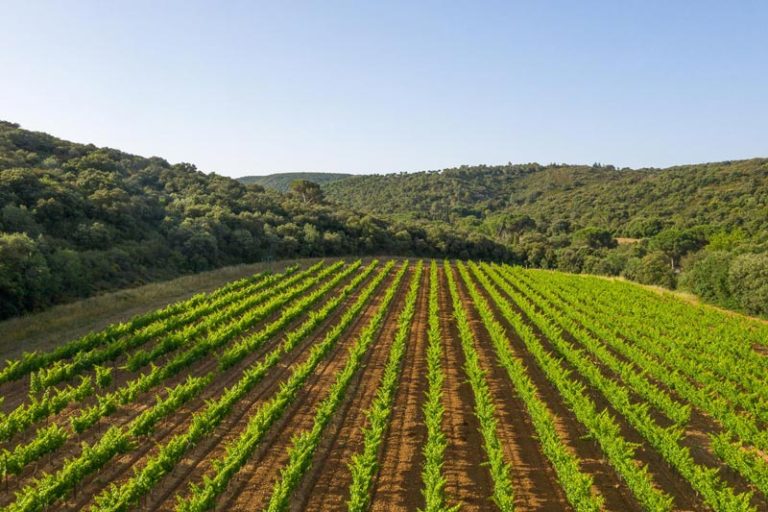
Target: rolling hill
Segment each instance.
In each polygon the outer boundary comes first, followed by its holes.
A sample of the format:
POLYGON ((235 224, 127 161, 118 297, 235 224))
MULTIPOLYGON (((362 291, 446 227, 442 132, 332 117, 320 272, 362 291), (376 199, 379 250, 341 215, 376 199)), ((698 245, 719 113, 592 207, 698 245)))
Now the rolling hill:
POLYGON ((621 276, 644 283, 688 289, 710 302, 756 314, 768 314, 768 177, 768 159, 757 159, 684 166, 665 169, 616 169, 610 166, 520 165, 466 167, 409 174, 359 176, 292 173, 271 176, 267 187, 197 170, 194 165, 132 155, 118 150, 69 142, 47 134, 25 130, 13 123, 0 122, 0 319, 98 293, 228 265, 297 257, 385 254, 486 259, 568 271, 621 276), (310 195, 278 192, 295 178, 323 182, 321 194, 310 195), (618 236, 633 242, 616 246, 618 236))
POLYGON ((444 227, 414 223, 393 222, 324 201, 308 201, 212 173, 207 174, 188 163, 172 164, 161 158, 136 156, 114 149, 70 142, 44 133, 29 131, 11 122, 0 122, 0 319, 106 291, 230 265, 296 257, 372 254, 434 255, 504 259, 511 257, 504 247, 486 237, 479 237, 444 227))
POLYGON ((420 173, 358 176, 324 186, 328 197, 349 207, 384 215, 388 214, 411 219, 436 219, 453 222, 468 218, 482 222, 503 216, 528 215, 544 228, 548 224, 565 221, 575 228, 598 226, 608 229, 615 236, 640 237, 653 235, 664 227, 686 228, 704 224, 731 229, 738 227, 750 235, 768 231, 768 159, 747 160, 681 166, 663 169, 617 169, 611 166, 520 165, 464 167, 420 173))
POLYGON ((405 222, 436 222, 490 238, 512 250, 517 260, 528 266, 597 274, 618 275, 644 283, 688 290, 708 301, 754 314, 768 314, 768 169, 768 158, 680 166, 663 169, 617 169, 612 166, 520 165, 462 167, 421 173, 357 176, 325 185, 324 190, 330 199, 351 208, 405 222))

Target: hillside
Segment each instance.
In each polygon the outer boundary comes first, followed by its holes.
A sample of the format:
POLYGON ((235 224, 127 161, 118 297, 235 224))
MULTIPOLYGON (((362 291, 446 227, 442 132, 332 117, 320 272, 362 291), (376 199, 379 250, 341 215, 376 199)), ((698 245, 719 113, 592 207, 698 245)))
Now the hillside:
POLYGON ((46 134, 25 130, 12 123, 0 122, 0 319, 101 292, 235 264, 287 258, 350 255, 408 255, 489 259, 568 271, 622 276, 642 283, 685 288, 711 302, 755 314, 768 314, 768 165, 765 159, 642 170, 616 169, 609 166, 522 165, 465 167, 435 172, 378 176, 353 176, 325 184, 321 191, 283 193, 199 170, 194 165, 132 155, 118 150, 69 142, 46 134), (617 236, 633 243, 616 246, 617 236))
POLYGON ((310 181, 319 185, 323 185, 345 179, 352 176, 351 174, 337 173, 307 172, 293 172, 289 173, 279 173, 262 176, 247 176, 236 179, 243 184, 256 184, 268 189, 272 189, 282 192, 288 192, 291 183, 296 180, 303 180, 310 181))
POLYGON ((619 275, 644 283, 688 290, 711 302, 755 314, 768 314, 768 163, 768 159, 746 160, 672 167, 665 169, 616 169, 612 166, 520 165, 465 167, 427 172, 353 177, 324 186, 327 196, 340 204, 395 220, 440 222, 492 239, 510 249, 518 260, 529 266, 608 275, 619 275))
POLYGON ((655 234, 653 229, 644 228, 643 224, 659 223, 657 231, 666 227, 685 228, 705 224, 717 227, 740 228, 750 235, 768 230, 768 159, 747 160, 684 166, 662 169, 616 169, 610 166, 522 165, 465 167, 422 173, 358 176, 324 186, 327 196, 350 207, 379 214, 394 214, 402 217, 436 219, 455 222, 468 217, 485 221, 501 215, 528 215, 541 224, 566 221, 575 229, 590 226, 603 226, 616 236, 641 237, 655 234))
POLYGON ((0 122, 0 319, 101 292, 229 265, 295 257, 371 254, 433 255, 506 259, 509 255, 504 247, 488 239, 434 224, 391 222, 325 201, 320 197, 312 201, 250 185, 212 173, 205 174, 189 163, 172 164, 159 157, 146 158, 113 149, 69 142, 47 134, 25 130, 12 123, 0 122))

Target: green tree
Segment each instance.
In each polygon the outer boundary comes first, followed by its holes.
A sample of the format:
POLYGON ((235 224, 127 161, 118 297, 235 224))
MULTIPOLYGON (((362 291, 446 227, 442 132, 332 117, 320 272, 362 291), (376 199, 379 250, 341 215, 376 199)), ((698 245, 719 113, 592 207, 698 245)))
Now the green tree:
POLYGON ((605 255, 601 254, 591 255, 585 258, 583 271, 587 273, 616 276, 621 274, 625 267, 628 257, 624 254, 620 254, 615 251, 610 251, 605 255))
POLYGON ((616 247, 617 243, 609 231, 595 227, 587 227, 575 232, 573 236, 574 244, 576 246, 588 247, 592 249, 609 248, 616 247))
POLYGON ((515 243, 518 243, 522 234, 536 227, 536 222, 529 215, 523 214, 505 215, 495 219, 491 223, 495 236, 502 240, 507 242, 511 240, 515 243))
POLYGON ((300 198, 303 203, 322 203, 324 200, 324 194, 321 188, 318 184, 307 180, 299 179, 300 180, 295 180, 291 183, 290 188, 291 193, 300 198))
POLYGON ((53 287, 59 297, 64 298, 72 298, 81 296, 87 294, 89 287, 89 273, 83 265, 79 253, 71 249, 61 249, 55 251, 48 256, 48 265, 50 270, 53 287))
POLYGON ((313 225, 308 223, 303 225, 303 243, 301 249, 302 255, 309 256, 322 256, 322 235, 318 229, 313 225))
POLYGON ((652 252, 641 258, 634 257, 628 260, 624 269, 623 276, 641 283, 646 284, 662 286, 670 289, 674 289, 676 284, 676 276, 674 272, 667 263, 667 256, 661 252, 652 252))
POLYGON ((589 254, 590 251, 584 247, 578 248, 568 247, 558 250, 556 253, 557 268, 567 272, 578 273, 582 272, 585 260, 589 254))
POLYGON ((680 286, 689 290, 707 301, 728 307, 734 307, 729 279, 730 268, 735 256, 727 251, 713 251, 705 250, 695 255, 690 262, 686 262, 686 267, 680 277, 680 286))
POLYGON ((669 260, 670 266, 673 270, 677 268, 680 258, 688 253, 704 246, 705 240, 693 230, 682 230, 675 228, 671 228, 658 233, 651 241, 651 247, 660 250, 666 255, 669 260))
POLYGON ((744 254, 735 258, 731 265, 729 273, 729 286, 738 305, 749 314, 768 315, 768 254, 744 254))
POLYGON ((637 217, 627 224, 623 231, 627 236, 635 238, 646 238, 656 236, 663 228, 663 223, 658 217, 637 217))
POLYGON ((743 230, 738 228, 728 231, 719 231, 709 236, 708 241, 707 249, 711 251, 731 251, 746 242, 747 238, 743 230))
POLYGON ((35 221, 34 216, 25 205, 19 206, 12 204, 6 204, 0 211, 0 230, 8 232, 24 232, 31 236, 36 236, 42 231, 35 221))
POLYGON ((0 317, 11 316, 27 310, 38 308, 49 303, 48 294, 50 275, 46 260, 40 251, 36 242, 24 233, 14 233, 10 234, 0 233, 0 317))

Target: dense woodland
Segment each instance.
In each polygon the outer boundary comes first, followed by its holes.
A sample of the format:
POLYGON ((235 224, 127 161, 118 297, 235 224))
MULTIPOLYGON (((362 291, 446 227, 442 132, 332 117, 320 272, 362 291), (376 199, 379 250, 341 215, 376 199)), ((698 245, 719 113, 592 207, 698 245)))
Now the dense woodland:
POLYGON ((643 283, 690 290, 710 302, 756 314, 768 314, 768 159, 750 160, 683 166, 664 169, 617 169, 612 166, 518 165, 463 167, 438 171, 353 177, 324 186, 327 196, 343 205, 402 221, 431 221, 491 237, 511 250, 514 259, 529 266, 608 275, 619 275, 643 283))
POLYGON ((349 174, 339 173, 302 172, 291 172, 287 173, 279 173, 262 176, 247 176, 236 179, 243 184, 256 184, 268 189, 275 190, 281 192, 289 192, 291 188, 291 184, 298 180, 310 181, 321 186, 325 184, 345 179, 354 175, 349 174))
POLYGON ((0 122, 0 319, 95 293, 232 264, 284 258, 341 255, 396 254, 509 260, 511 255, 503 245, 477 233, 465 233, 426 222, 393 222, 326 202, 317 186, 308 182, 285 195, 214 174, 204 174, 188 163, 171 164, 159 157, 145 158, 110 149, 68 142, 43 133, 27 131, 12 123, 0 122))
MULTIPOLYGON (((643 170, 617 169, 610 166, 520 165, 464 167, 430 172, 376 176, 333 177, 321 186, 306 180, 296 180, 286 193, 197 170, 194 165, 132 155, 116 150, 69 142, 0 121, 0 319, 99 292, 233 264, 293 257, 386 254, 488 259, 536 267, 622 276, 644 283, 690 290, 711 302, 756 314, 768 314, 768 159, 643 170)), ((283 189, 288 175, 281 175, 272 185, 283 189)))

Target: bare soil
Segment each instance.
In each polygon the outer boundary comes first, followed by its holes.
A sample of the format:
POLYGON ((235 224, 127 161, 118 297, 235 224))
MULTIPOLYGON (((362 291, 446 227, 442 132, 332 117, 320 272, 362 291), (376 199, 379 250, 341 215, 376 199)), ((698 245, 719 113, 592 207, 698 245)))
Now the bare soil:
POLYGON ((446 435, 447 445, 445 456, 444 473, 447 483, 445 491, 450 504, 462 503, 462 510, 474 511, 487 510, 492 504, 491 499, 493 488, 483 451, 483 441, 479 428, 479 424, 474 412, 474 397, 464 369, 465 362, 453 313, 453 308, 444 271, 440 268, 439 301, 441 333, 445 342, 445 358, 442 364, 445 374, 445 386, 444 393, 445 407, 443 431, 446 435))
POLYGON ((415 314, 401 371, 401 378, 394 402, 391 424, 384 441, 380 456, 380 467, 372 488, 372 511, 385 512, 392 510, 415 510, 424 507, 424 499, 421 492, 421 474, 424 458, 422 452, 427 433, 424 421, 422 400, 427 390, 426 370, 427 372, 426 349, 428 341, 429 273, 424 272, 415 314))

